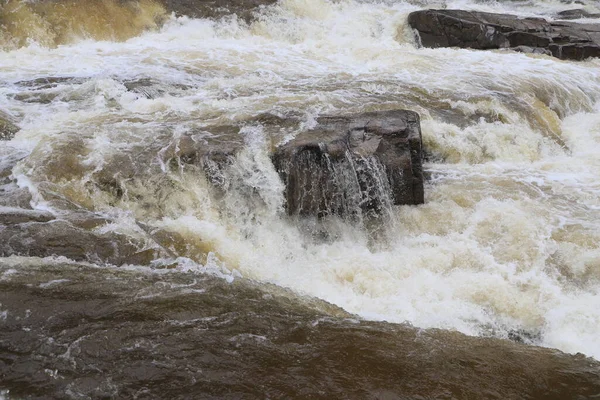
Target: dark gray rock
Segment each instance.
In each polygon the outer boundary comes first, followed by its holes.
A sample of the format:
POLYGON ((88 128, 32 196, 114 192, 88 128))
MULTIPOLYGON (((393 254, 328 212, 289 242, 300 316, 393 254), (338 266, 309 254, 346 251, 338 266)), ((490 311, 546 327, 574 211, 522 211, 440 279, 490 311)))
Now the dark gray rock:
POLYGON ((411 13, 408 18, 409 25, 417 31, 422 45, 430 48, 445 47, 455 47, 481 49, 519 48, 523 46, 548 50, 552 55, 561 59, 582 60, 587 58, 600 56, 600 24, 581 24, 572 22, 560 21, 550 22, 541 18, 522 18, 512 15, 465 11, 461 10, 425 10, 411 13))
POLYGON ((60 89, 61 86, 71 86, 80 85, 86 81, 86 78, 64 77, 57 77, 49 76, 47 77, 42 77, 32 80, 28 80, 16 82, 16 85, 19 87, 20 91, 11 96, 16 100, 26 103, 48 104, 57 99, 67 101, 68 99, 60 89))
POLYGON ((411 111, 395 110, 393 111, 371 112, 351 116, 323 117, 318 119, 318 124, 315 128, 298 135, 291 141, 277 148, 272 158, 275 166, 286 186, 287 211, 291 214, 311 215, 344 214, 373 210, 377 212, 393 204, 420 204, 424 202, 420 120, 418 114, 411 111))
POLYGON ((300 115, 288 115, 282 116, 269 113, 265 113, 232 123, 220 125, 210 125, 194 128, 173 140, 161 150, 161 158, 164 163, 176 168, 180 165, 194 165, 202 168, 210 182, 219 187, 223 186, 227 180, 227 169, 234 161, 240 151, 245 148, 244 135, 241 131, 246 126, 260 126, 265 135, 275 142, 279 141, 285 136, 297 130, 300 124, 300 115))
POLYGON ((577 19, 584 18, 600 18, 600 14, 596 13, 590 13, 584 9, 573 9, 569 10, 562 11, 557 14, 557 18, 565 20, 577 19))

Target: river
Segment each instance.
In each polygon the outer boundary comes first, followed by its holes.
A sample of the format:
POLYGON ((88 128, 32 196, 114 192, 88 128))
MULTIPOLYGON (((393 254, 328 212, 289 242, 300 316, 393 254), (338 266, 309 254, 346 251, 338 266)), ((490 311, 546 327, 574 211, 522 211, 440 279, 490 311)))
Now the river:
MULTIPOLYGON (((117 2, 51 2, 28 5, 10 0, 0 7, 0 109, 15 118, 20 129, 11 140, 0 141, 0 166, 9 181, 1 193, 0 207, 27 207, 51 213, 95 233, 131 241, 153 254, 147 260, 115 266, 99 261, 9 255, 0 259, 0 368, 0 398, 202 398, 432 398, 589 398, 600 393, 598 366, 585 382, 561 375, 582 397, 562 394, 518 396, 546 365, 540 358, 555 348, 595 364, 600 350, 600 58, 577 62, 506 51, 420 48, 406 20, 411 11, 437 6, 551 18, 558 11, 577 6, 556 0, 510 1, 369 1, 283 0, 259 9, 254 20, 175 17, 148 0, 130 9, 117 2), (318 116, 405 108, 420 113, 426 160, 425 205, 395 206, 384 220, 358 222, 334 215, 320 220, 289 216, 284 211, 283 185, 269 158, 270 150, 312 124, 318 116), (199 169, 182 163, 176 155, 184 140, 243 143, 244 148, 225 172, 223 189, 216 190, 199 169), (496 393, 490 380, 454 388, 464 364, 447 360, 505 357, 512 351, 532 361, 518 366, 530 375, 517 391, 508 379, 496 393), (385 386, 399 369, 421 375, 406 386, 385 386), (430 358, 409 362, 412 352, 429 353, 430 358)), ((509 356, 491 375, 498 379, 512 363, 509 356)), ((589 12, 600 12, 600 6, 590 1, 589 12)))

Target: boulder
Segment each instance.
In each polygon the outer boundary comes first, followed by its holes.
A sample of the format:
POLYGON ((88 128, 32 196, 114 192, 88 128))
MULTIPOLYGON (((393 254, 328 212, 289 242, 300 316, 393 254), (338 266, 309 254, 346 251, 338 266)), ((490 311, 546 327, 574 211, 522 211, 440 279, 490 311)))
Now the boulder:
POLYGON ((300 134, 275 150, 272 160, 285 185, 285 194, 288 214, 307 215, 349 214, 365 211, 380 212, 391 205, 420 204, 424 202, 420 119, 416 112, 402 110, 370 112, 349 116, 321 117, 314 128, 300 134))
POLYGON ((478 49, 522 48, 522 46, 535 49, 539 52, 544 49, 550 52, 553 56, 561 59, 582 60, 591 57, 600 57, 600 24, 585 24, 563 21, 556 21, 550 22, 542 18, 521 18, 513 15, 466 11, 460 10, 424 10, 409 14, 408 21, 410 25, 418 34, 420 42, 423 46, 432 48, 445 47, 456 47, 478 49))

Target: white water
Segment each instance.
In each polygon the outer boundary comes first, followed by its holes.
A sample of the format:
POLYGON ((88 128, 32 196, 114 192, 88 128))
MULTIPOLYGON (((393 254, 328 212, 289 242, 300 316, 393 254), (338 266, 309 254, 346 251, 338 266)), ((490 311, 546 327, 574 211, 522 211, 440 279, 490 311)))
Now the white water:
MULTIPOLYGON (((31 187, 37 208, 52 207, 48 193, 56 193, 84 207, 120 216, 122 223, 101 227, 141 235, 133 219, 182 234, 187 242, 213 254, 228 268, 254 279, 271 282, 332 302, 364 318, 411 323, 417 326, 455 329, 469 334, 507 336, 510 331, 522 329, 541 335, 538 344, 600 357, 600 60, 566 62, 543 56, 450 49, 417 49, 405 22, 408 13, 419 8, 408 3, 330 2, 322 0, 285 0, 265 10, 262 18, 248 26, 233 18, 220 21, 173 19, 158 32, 150 32, 122 43, 83 41, 50 49, 35 44, 0 55, 0 108, 19 119, 20 132, 11 142, 0 142, 3 155, 18 149, 32 153, 13 172, 22 186, 31 187), (208 124, 234 122, 265 112, 300 114, 307 125, 318 115, 396 108, 410 108, 421 113, 424 145, 446 161, 426 164, 433 178, 426 187, 426 205, 395 208, 393 217, 374 238, 367 230, 339 220, 324 221, 331 240, 315 240, 305 224, 287 218, 282 211, 282 185, 268 158, 267 149, 290 133, 273 137, 256 124, 241 131, 247 145, 228 175, 232 187, 219 201, 200 173, 172 172, 163 180, 159 149, 186 132, 208 124), (151 173, 140 182, 126 179, 127 199, 116 203, 85 185, 99 171, 122 171, 139 164, 136 174, 151 173), (84 84, 63 83, 42 92, 55 96, 47 105, 16 100, 14 95, 28 90, 16 82, 51 76, 85 78, 84 84), (151 99, 126 90, 123 80, 150 77, 169 90, 167 94, 151 99), (147 149, 151 155, 129 159, 147 149), (189 85, 188 91, 172 86, 179 84, 189 85)), ((558 1, 537 1, 533 6, 491 3, 474 4, 466 1, 447 1, 447 7, 546 15, 567 8, 558 1)))

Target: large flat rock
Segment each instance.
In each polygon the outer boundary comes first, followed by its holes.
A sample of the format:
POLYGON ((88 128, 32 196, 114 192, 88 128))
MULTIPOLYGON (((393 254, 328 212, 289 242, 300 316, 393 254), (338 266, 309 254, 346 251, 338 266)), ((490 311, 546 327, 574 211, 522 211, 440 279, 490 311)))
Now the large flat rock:
POLYGON ((522 18, 512 15, 456 10, 425 10, 411 13, 408 18, 409 25, 418 32, 420 41, 423 46, 432 48, 445 47, 456 47, 478 49, 488 49, 515 48, 521 51, 528 49, 532 52, 544 51, 560 59, 581 60, 591 57, 600 57, 600 24, 586 24, 564 21, 548 21, 542 18, 522 18))

